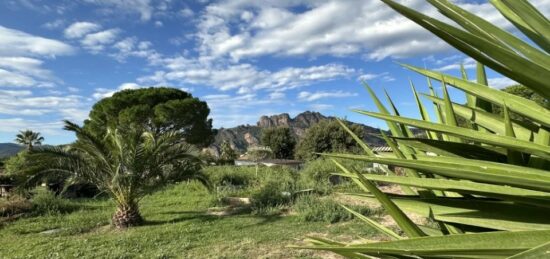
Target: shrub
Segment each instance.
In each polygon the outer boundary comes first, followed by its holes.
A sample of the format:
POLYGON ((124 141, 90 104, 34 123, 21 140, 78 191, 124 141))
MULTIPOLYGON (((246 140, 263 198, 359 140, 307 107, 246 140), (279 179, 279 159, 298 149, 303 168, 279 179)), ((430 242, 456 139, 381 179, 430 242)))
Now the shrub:
POLYGON ((74 211, 78 207, 68 200, 58 197, 60 196, 55 196, 52 192, 48 191, 40 191, 31 199, 32 207, 32 213, 35 215, 46 215, 66 213, 74 211))
POLYGON ((223 141, 220 147, 220 155, 218 161, 219 164, 230 165, 234 164, 234 160, 239 157, 238 156, 238 155, 235 151, 227 141, 223 141))
POLYGON ((22 151, 16 154, 17 155, 12 156, 5 161, 4 164, 5 173, 9 175, 13 175, 18 173, 22 170, 25 163, 28 152, 26 151, 22 151))
MULTIPOLYGON (((327 194, 333 191, 335 185, 347 185, 350 180, 334 175, 333 174, 342 172, 331 160, 320 158, 315 160, 309 161, 305 164, 304 168, 299 172, 299 185, 301 189, 307 189, 311 188, 315 190, 315 192, 322 194, 327 194)), ((370 163, 361 161, 345 160, 343 163, 352 168, 360 172, 364 172, 368 170, 370 166, 370 163)))
POLYGON ((292 189, 287 188, 286 189, 284 185, 280 185, 280 182, 274 181, 270 181, 265 184, 260 190, 252 195, 252 201, 253 209, 256 210, 267 207, 272 207, 286 205, 290 204, 292 200, 292 189))
POLYGON ((213 166, 207 167, 204 170, 205 173, 214 187, 221 186, 226 186, 230 185, 235 186, 247 186, 252 184, 255 180, 255 174, 253 169, 249 167, 223 166, 213 166))
MULTIPOLYGON (((329 197, 321 198, 315 195, 304 195, 297 198, 292 209, 298 214, 298 219, 305 222, 322 222, 333 223, 351 220, 355 217, 335 201, 329 197)), ((371 215, 371 210, 367 207, 352 207, 358 212, 364 215, 371 215)))

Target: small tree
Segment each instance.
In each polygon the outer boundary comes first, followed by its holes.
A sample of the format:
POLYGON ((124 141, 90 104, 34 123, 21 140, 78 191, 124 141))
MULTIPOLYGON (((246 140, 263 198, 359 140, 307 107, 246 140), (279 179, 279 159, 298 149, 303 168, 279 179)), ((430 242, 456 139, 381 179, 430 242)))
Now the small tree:
MULTIPOLYGON (((296 157, 300 159, 311 160, 315 159, 319 156, 314 153, 337 152, 355 152, 359 147, 356 141, 338 124, 336 120, 323 120, 313 126, 307 130, 303 139, 299 143, 296 149, 296 157)), ((364 131, 362 127, 353 123, 352 125, 348 125, 351 130, 360 138, 364 138, 364 131)))
MULTIPOLYGON (((504 92, 512 94, 533 101, 542 106, 550 110, 550 101, 544 98, 532 90, 522 85, 513 85, 500 89, 504 92)), ((511 119, 518 121, 529 123, 524 117, 512 111, 509 114, 511 119)), ((492 111, 497 114, 503 117, 503 110, 501 106, 497 105, 492 105, 492 111)))
POLYGON ((174 88, 159 87, 128 90, 124 90, 116 93, 111 97, 103 99, 95 104, 90 112, 89 117, 84 124, 84 129, 98 137, 104 136, 109 128, 119 128, 123 127, 140 128, 157 134, 165 132, 176 131, 184 138, 186 142, 201 147, 208 146, 213 140, 215 133, 212 129, 212 119, 208 118, 210 111, 206 102, 202 101, 188 93, 174 88))
POLYGON ((112 218, 113 225, 117 228, 124 228, 141 224, 143 220, 139 211, 139 201, 147 194, 170 182, 196 178, 208 186, 208 181, 200 172, 199 164, 196 158, 196 151, 193 146, 182 141, 181 133, 174 131, 169 131, 160 133, 135 129, 126 129, 120 131, 116 129, 108 130, 104 137, 96 137, 76 124, 66 121, 65 129, 74 132, 78 140, 73 144, 64 148, 58 147, 46 147, 29 153, 25 173, 39 177, 40 175, 71 172, 76 177, 92 183, 110 195, 115 203, 117 208, 112 218))
POLYGON ((531 100, 548 109, 550 109, 550 101, 547 99, 538 94, 532 90, 522 85, 513 85, 502 89, 502 91, 522 97, 531 100))
POLYGON ((15 155, 8 158, 4 163, 4 169, 6 174, 10 175, 14 175, 19 173, 24 167, 25 162, 27 158, 28 151, 24 150, 21 151, 15 155))
POLYGON ((16 136, 16 137, 15 141, 20 144, 25 145, 29 151, 32 150, 33 146, 37 145, 41 145, 44 140, 44 139, 39 132, 35 132, 30 130, 26 130, 24 131, 20 131, 16 136))
POLYGON ((286 127, 279 127, 275 128, 266 128, 262 130, 261 137, 261 141, 262 145, 270 147, 273 152, 274 158, 285 159, 292 159, 294 156, 294 150, 296 145, 296 141, 294 137, 290 128, 286 127))
POLYGON ((237 157, 237 154, 231 146, 228 141, 223 141, 220 147, 220 155, 219 159, 221 163, 226 164, 232 164, 237 157))

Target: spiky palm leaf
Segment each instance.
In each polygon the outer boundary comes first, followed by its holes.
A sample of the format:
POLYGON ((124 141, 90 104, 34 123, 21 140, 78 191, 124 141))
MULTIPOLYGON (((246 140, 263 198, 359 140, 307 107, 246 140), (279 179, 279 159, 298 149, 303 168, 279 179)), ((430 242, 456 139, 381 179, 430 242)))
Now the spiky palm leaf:
POLYGON ((525 0, 491 0, 492 4, 537 46, 521 39, 446 0, 427 0, 435 7, 459 26, 450 25, 415 11, 392 0, 381 0, 392 8, 435 34, 455 47, 478 61, 476 81, 469 81, 463 71, 463 79, 437 72, 407 65, 403 66, 427 77, 431 93, 425 96, 433 103, 438 122, 431 121, 413 85, 413 90, 422 120, 401 117, 391 102, 394 114, 390 114, 371 89, 366 87, 380 112, 356 111, 362 114, 386 121, 394 137, 385 139, 394 152, 394 157, 377 155, 358 139, 367 155, 331 154, 327 156, 343 159, 355 159, 402 167, 412 171, 404 176, 361 174, 342 167, 340 175, 352 178, 366 193, 349 194, 361 199, 379 201, 396 222, 407 237, 400 236, 370 219, 358 217, 393 240, 392 241, 347 244, 326 240, 312 239, 310 249, 328 250, 349 257, 410 258, 541 258, 550 254, 550 110, 531 101, 488 87, 483 64, 523 84, 546 98, 550 98, 550 84, 547 79, 550 74, 550 21, 525 0), (406 195, 389 194, 380 191, 372 182, 386 182, 402 186, 406 195), (467 103, 463 105, 452 102, 446 91, 447 85, 465 91, 467 103), (437 228, 416 225, 406 213, 417 213, 439 224, 437 228), (428 139, 415 138, 409 134, 408 127, 422 128, 428 132, 428 139), (441 81, 444 90, 443 99, 437 96, 431 85, 431 80, 441 81), (456 121, 457 116, 468 120, 466 127, 459 127, 456 121), (511 120, 510 112, 522 115, 522 121, 511 120), (502 106, 502 115, 493 112, 493 106, 502 106))

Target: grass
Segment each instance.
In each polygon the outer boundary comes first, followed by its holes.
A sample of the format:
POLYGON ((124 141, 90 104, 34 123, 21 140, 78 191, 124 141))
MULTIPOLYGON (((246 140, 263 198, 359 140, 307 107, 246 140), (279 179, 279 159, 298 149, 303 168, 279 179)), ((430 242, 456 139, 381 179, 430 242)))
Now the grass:
POLYGON ((109 227, 109 220, 114 207, 109 200, 77 200, 72 203, 78 207, 76 211, 25 218, 0 226, 0 257, 15 258, 322 258, 329 254, 322 252, 288 249, 287 245, 296 244, 307 235, 314 235, 328 237, 344 241, 374 235, 374 231, 357 220, 342 223, 332 224, 321 222, 303 222, 295 215, 282 216, 278 215, 264 216, 248 214, 221 217, 204 214, 215 203, 216 197, 205 190, 196 182, 174 185, 143 199, 141 205, 143 217, 148 221, 144 226, 118 231, 109 227), (40 233, 48 230, 56 230, 49 234, 40 233))

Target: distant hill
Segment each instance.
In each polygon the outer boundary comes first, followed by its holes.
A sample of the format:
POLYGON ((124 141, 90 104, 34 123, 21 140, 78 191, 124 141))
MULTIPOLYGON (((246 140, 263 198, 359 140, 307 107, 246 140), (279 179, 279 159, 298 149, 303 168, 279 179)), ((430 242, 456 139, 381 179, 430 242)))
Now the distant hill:
POLYGON ((0 143, 0 158, 3 158, 15 155, 16 154, 21 150, 25 148, 21 146, 13 143, 0 143))
MULTIPOLYGON (((277 127, 282 126, 289 127, 294 133, 298 140, 304 137, 306 130, 315 124, 323 120, 335 119, 335 117, 325 116, 317 112, 306 111, 297 115, 296 117, 292 118, 286 113, 270 116, 261 116, 256 125, 242 125, 231 128, 223 128, 219 129, 214 142, 209 148, 213 154, 219 154, 219 147, 223 141, 228 141, 233 148, 243 154, 249 146, 260 144, 261 132, 263 128, 277 127)), ((353 123, 361 126, 365 129, 366 136, 365 140, 367 144, 374 146, 384 145, 386 143, 380 138, 369 134, 379 134, 380 129, 361 124, 353 123)))

